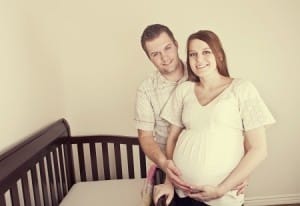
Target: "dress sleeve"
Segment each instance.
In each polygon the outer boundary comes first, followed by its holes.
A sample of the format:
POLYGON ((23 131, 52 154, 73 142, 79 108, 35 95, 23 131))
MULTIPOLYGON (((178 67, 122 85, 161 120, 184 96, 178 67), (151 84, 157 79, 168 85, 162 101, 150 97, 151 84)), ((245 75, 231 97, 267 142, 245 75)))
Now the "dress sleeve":
POLYGON ((140 86, 137 91, 136 98, 135 111, 135 115, 136 129, 139 129, 147 131, 153 131, 154 129, 155 120, 153 108, 151 104, 150 99, 147 95, 145 91, 142 86, 140 86))
POLYGON ((238 93, 240 105, 240 110, 243 127, 244 131, 246 131, 260 127, 266 125, 275 123, 275 119, 274 118, 265 104, 254 85, 250 82, 246 81, 239 86, 238 93))
POLYGON ((160 116, 171 124, 175 125, 179 127, 184 127, 182 121, 183 100, 182 89, 182 87, 178 86, 170 97, 162 111, 161 115, 160 116))

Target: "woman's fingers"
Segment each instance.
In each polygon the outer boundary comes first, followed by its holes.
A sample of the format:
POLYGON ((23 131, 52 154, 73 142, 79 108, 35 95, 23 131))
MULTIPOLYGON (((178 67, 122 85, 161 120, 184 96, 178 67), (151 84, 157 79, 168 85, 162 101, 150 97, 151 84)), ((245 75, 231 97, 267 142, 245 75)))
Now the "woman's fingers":
POLYGON ((242 194, 244 194, 246 190, 246 189, 248 186, 248 181, 246 180, 234 188, 234 190, 237 190, 237 195, 242 194))

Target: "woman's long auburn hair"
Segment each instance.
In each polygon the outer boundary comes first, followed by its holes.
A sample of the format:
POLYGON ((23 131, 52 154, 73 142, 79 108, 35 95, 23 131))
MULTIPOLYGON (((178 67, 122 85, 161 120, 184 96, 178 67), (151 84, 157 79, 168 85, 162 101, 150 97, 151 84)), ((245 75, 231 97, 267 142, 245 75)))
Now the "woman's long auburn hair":
POLYGON ((188 72, 189 80, 195 82, 200 82, 200 81, 199 77, 194 74, 190 66, 189 57, 189 46, 191 41, 195 39, 201 40, 207 43, 215 57, 218 71, 222 76, 230 77, 227 66, 226 56, 224 51, 220 40, 217 35, 213 32, 208 30, 201 30, 197 32, 190 35, 187 41, 187 68, 188 72))

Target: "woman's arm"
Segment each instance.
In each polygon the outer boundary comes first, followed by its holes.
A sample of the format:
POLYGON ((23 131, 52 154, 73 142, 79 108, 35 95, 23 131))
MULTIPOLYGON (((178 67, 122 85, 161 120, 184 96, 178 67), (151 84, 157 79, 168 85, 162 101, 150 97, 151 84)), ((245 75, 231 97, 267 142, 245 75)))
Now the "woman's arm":
POLYGON ((199 199, 206 201, 218 198, 222 196, 233 188, 237 186, 241 181, 242 183, 267 156, 267 147, 265 130, 264 126, 256 129, 250 130, 245 132, 246 149, 246 153, 239 163, 236 167, 217 187, 209 186, 196 187, 196 190, 201 191, 190 195, 192 198, 199 199))
POLYGON ((239 184, 241 182, 245 180, 254 170, 267 156, 267 147, 265 130, 264 126, 259 128, 255 129, 245 132, 246 150, 247 151, 245 155, 237 166, 231 173, 219 186, 219 187, 224 194, 232 188, 239 184))

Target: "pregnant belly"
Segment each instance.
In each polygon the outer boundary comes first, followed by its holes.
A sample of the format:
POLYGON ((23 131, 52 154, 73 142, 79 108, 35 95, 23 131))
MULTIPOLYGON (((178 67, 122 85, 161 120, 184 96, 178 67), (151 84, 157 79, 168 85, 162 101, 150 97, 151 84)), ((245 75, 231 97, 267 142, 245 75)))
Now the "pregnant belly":
POLYGON ((212 185, 216 185, 218 184, 229 175, 233 168, 238 164, 239 158, 235 157, 231 158, 235 153, 223 154, 231 151, 220 151, 220 148, 214 146, 215 143, 211 142, 211 138, 209 139, 205 137, 205 134, 199 137, 199 132, 197 133, 185 131, 180 136, 177 142, 173 155, 173 159, 175 164, 178 168, 182 175, 182 179, 187 182, 194 185, 203 185, 207 184, 212 185), (224 159, 224 155, 226 156, 224 159))

